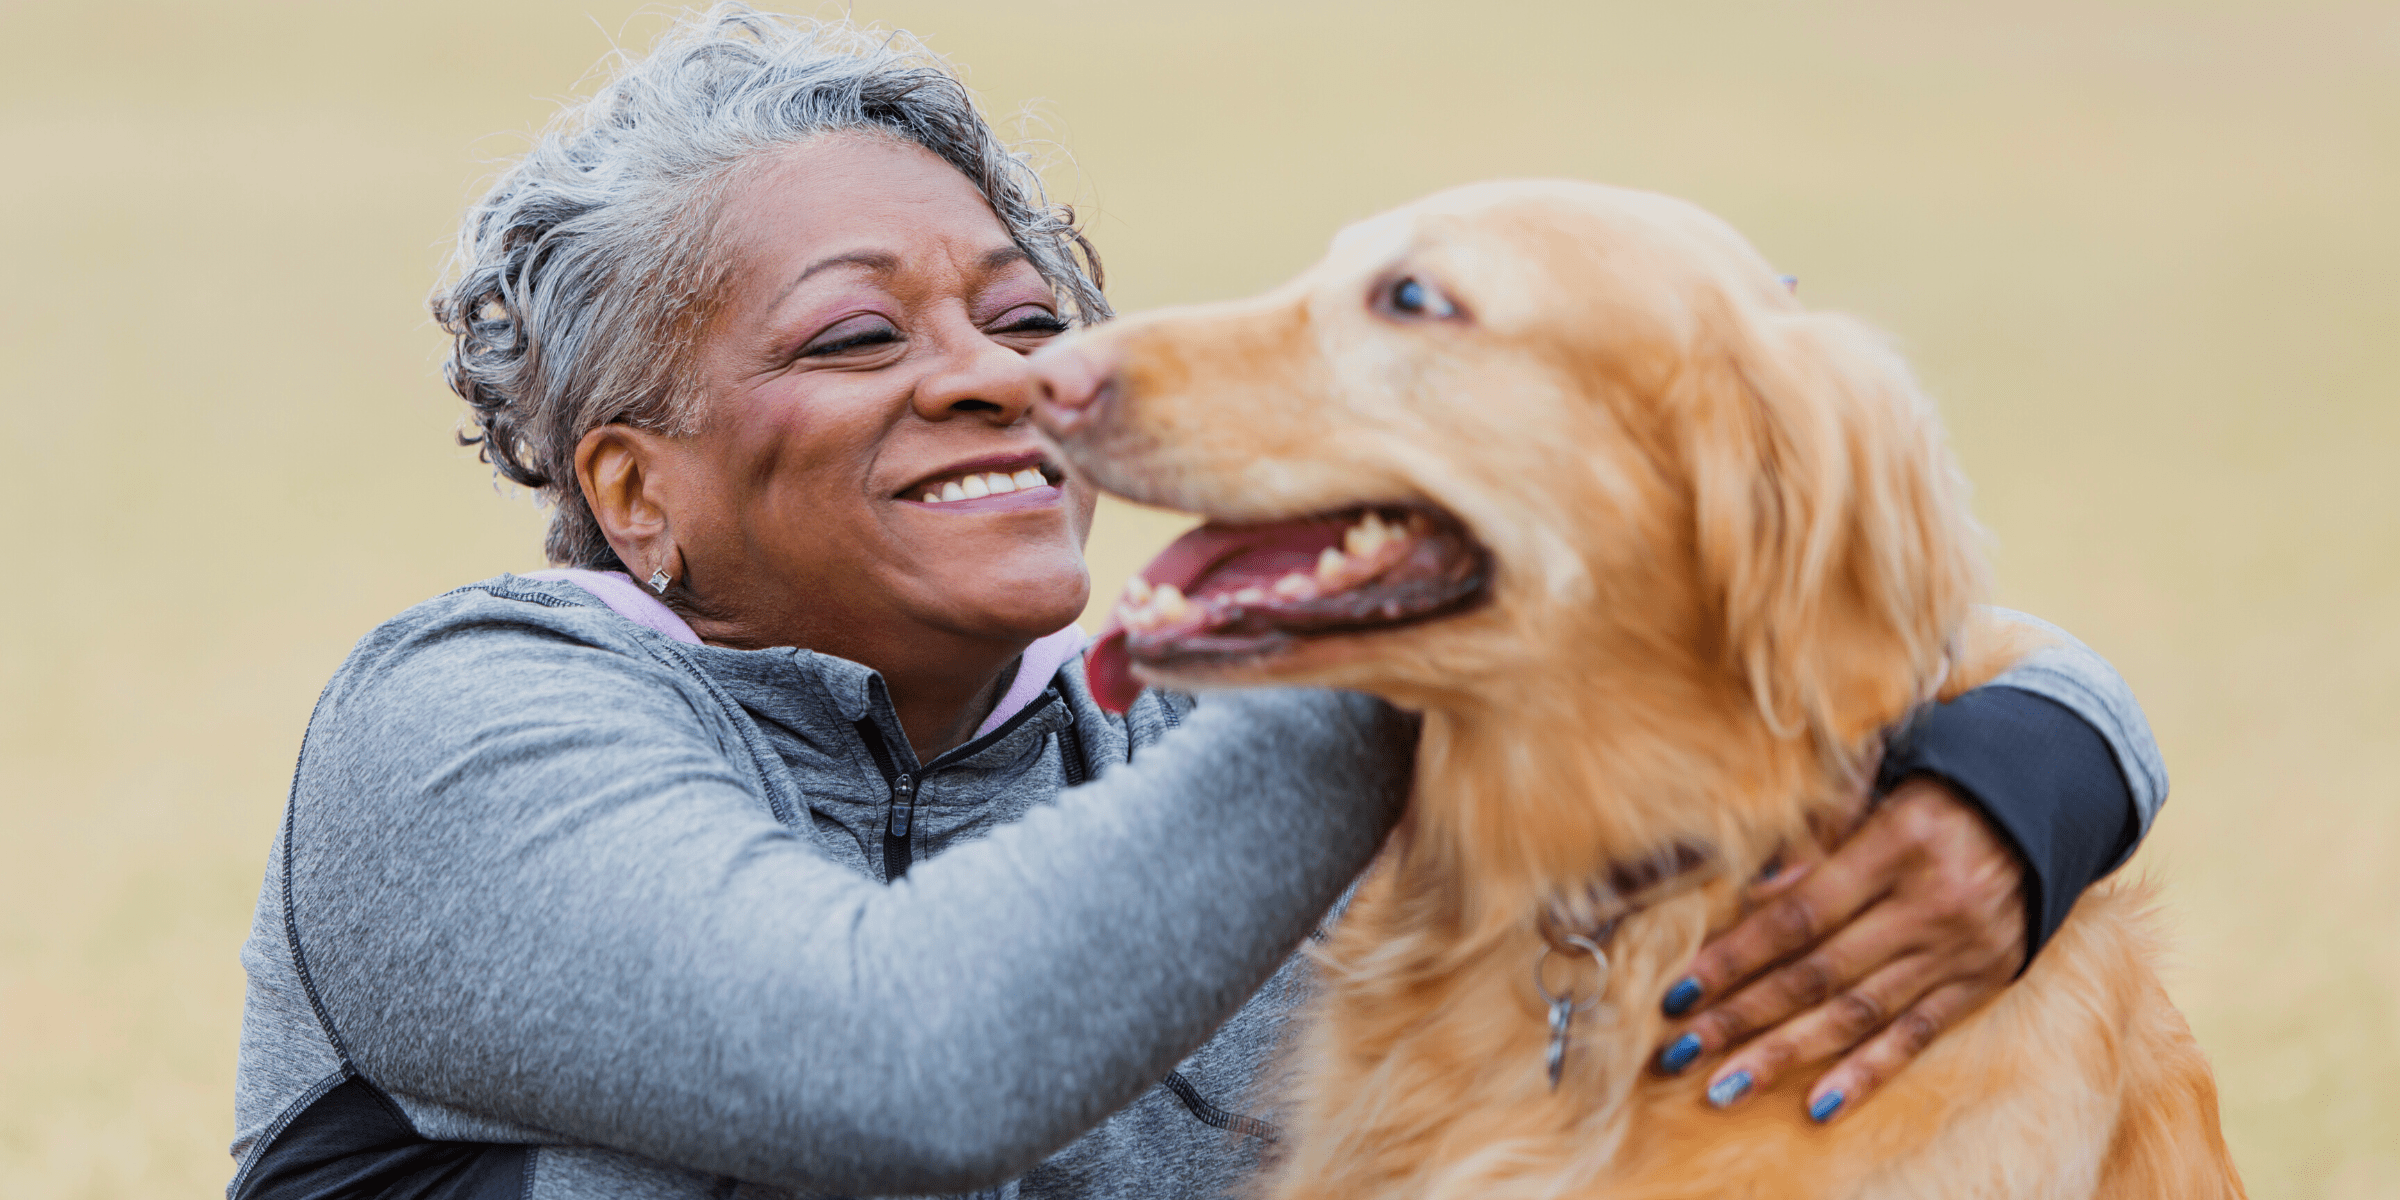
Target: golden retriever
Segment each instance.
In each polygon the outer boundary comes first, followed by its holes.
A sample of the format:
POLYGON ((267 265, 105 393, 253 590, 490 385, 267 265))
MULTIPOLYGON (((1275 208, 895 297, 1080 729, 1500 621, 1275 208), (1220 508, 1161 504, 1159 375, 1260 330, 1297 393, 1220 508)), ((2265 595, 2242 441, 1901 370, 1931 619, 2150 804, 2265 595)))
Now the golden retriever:
POLYGON ((1262 1184, 1271 1197, 2239 1197, 2206 1061, 2157 980, 2143 892, 2118 883, 2088 893, 2019 983, 1952 1030, 1856 1113, 1825 1127, 1803 1119, 1804 1070, 1732 1113, 1705 1106, 1700 1075, 1663 1079, 1645 1069, 1665 1025, 1655 1000, 1708 935, 1738 919, 1742 880, 1860 793, 1885 731, 1920 703, 1988 680, 2029 647, 1976 607, 1986 569, 1936 417, 1893 352, 1859 321, 1805 310, 1761 256, 1727 225, 1684 201, 1597 185, 1529 181, 1461 187, 1347 229, 1300 279, 1258 299, 1118 320, 1039 357, 1036 420, 1069 467, 1108 492, 1208 519, 1136 580, 1090 667, 1098 690, 1122 703, 1140 680, 1189 688, 1299 683, 1365 690, 1424 714, 1417 793, 1408 816, 1324 950, 1321 992, 1296 1034, 1282 1108, 1291 1132, 1262 1184), (1543 1070, 1552 1041, 1544 988, 1602 1004, 1575 1014, 1556 1090, 1543 1070))

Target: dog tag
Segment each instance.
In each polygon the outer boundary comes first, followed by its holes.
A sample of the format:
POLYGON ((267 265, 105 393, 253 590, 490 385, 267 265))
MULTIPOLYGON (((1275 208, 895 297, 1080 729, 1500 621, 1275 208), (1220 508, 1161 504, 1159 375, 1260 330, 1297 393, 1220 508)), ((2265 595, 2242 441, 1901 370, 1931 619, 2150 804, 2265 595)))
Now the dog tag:
POLYGON ((1550 1035, 1546 1055, 1547 1074, 1551 1091, 1555 1091, 1561 1082, 1564 1059, 1568 1043, 1570 1026, 1575 1010, 1571 999, 1562 999, 1551 1002, 1549 1009, 1550 1035))
POLYGON ((1533 983, 1548 1012, 1549 1036, 1545 1059, 1550 1089, 1555 1093, 1562 1079, 1564 1061, 1569 1039, 1571 1022, 1578 1012, 1598 1006, 1605 995, 1609 973, 1608 958, 1598 943, 1588 938, 1572 935, 1565 939, 1570 945, 1591 955, 1600 973, 1592 996, 1578 1005, 1571 988, 1563 994, 1551 994, 1543 977, 1542 968, 1552 952, 1552 947, 1545 946, 1534 962, 1533 983))

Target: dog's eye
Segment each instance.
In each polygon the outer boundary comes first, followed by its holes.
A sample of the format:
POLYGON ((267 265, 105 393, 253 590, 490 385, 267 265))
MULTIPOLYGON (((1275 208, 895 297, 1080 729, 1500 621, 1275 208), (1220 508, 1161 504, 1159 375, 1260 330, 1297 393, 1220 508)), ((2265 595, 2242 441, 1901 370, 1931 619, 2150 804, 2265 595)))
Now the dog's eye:
POLYGON ((1440 318, 1455 316, 1458 310, 1437 288, 1414 276, 1403 276, 1393 281, 1386 290, 1383 299, 1386 306, 1392 312, 1402 316, 1440 318))

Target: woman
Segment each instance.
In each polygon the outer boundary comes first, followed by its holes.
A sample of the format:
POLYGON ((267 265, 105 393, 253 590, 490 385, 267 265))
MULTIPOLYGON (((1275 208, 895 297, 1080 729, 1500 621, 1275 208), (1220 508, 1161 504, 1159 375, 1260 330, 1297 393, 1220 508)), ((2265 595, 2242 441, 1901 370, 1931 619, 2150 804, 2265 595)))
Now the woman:
MULTIPOLYGON (((1307 970, 1291 953, 1371 857, 1403 802, 1413 735, 1405 718, 1362 698, 1315 692, 1143 698, 1121 719, 1092 704, 1076 662, 1090 496, 1042 462, 1027 430, 1024 355, 1075 322, 1106 316, 1096 261, 938 63, 889 40, 731 9, 688 22, 545 137, 468 218, 458 282, 435 301, 486 458, 554 503, 549 572, 480 582, 417 606, 368 635, 339 669, 312 718, 250 941, 233 1196, 694 1196, 971 1191, 1029 1195, 1217 1194, 1237 1184, 1272 1131, 1243 1107, 1307 970)), ((1705 951, 1669 1010, 1710 1002, 1661 1062, 1676 1070, 1763 1027, 1717 1069, 1753 1073, 1858 1047, 1835 1071, 1856 1096, 1907 1057, 1919 1026, 1837 1027, 1824 988, 1858 999, 1902 976, 1887 1009, 2000 987, 2093 875, 2127 851, 2158 794, 2138 713, 2104 665, 2080 651, 2052 655, 1925 722, 1909 758, 1948 782, 1914 781, 1828 861, 1773 882, 1810 921, 1747 923, 1705 951)))

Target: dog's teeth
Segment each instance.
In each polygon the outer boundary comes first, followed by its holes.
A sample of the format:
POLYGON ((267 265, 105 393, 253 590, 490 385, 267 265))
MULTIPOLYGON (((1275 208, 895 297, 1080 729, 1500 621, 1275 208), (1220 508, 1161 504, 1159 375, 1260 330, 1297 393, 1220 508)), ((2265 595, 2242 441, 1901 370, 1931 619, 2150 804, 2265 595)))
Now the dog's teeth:
POLYGON ((945 502, 960 500, 967 498, 967 494, 960 483, 956 481, 952 481, 943 485, 940 494, 940 499, 945 502))
POLYGON ((1185 597, 1174 584, 1160 584, 1155 587, 1152 600, 1152 610, 1164 620, 1171 621, 1180 619, 1187 614, 1189 606, 1185 597))
POLYGON ((962 495, 967 498, 982 498, 990 495, 990 489, 981 475, 970 475, 960 482, 962 495))
POLYGON ((1285 599, 1296 599, 1315 594, 1316 588, 1314 581, 1306 574, 1296 571, 1288 574, 1277 581, 1272 588, 1274 594, 1285 599))
POLYGON ((1149 592, 1146 590, 1140 600, 1129 599, 1119 607, 1120 620, 1129 629, 1139 632, 1145 632, 1154 628, 1161 622, 1149 592))
POLYGON ((1148 604, 1152 594, 1152 589, 1148 582, 1139 576, 1129 578, 1125 586, 1124 593, 1126 600, 1136 607, 1148 604))
POLYGON ((930 504, 942 502, 942 498, 938 492, 928 491, 923 495, 922 502, 930 504))
POLYGON ((1375 554, 1391 537, 1391 533, 1372 513, 1365 520, 1345 531, 1344 546, 1349 554, 1363 557, 1375 554))
POLYGON ((1014 473, 1011 479, 1019 489, 1027 489, 1045 486, 1047 481, 1040 471, 1034 468, 1027 468, 1014 473))
POLYGON ((1017 490, 1017 484, 1011 476, 1003 473, 993 472, 983 477, 988 491, 992 494, 1008 493, 1017 490))
POLYGON ((1318 580, 1329 582, 1341 574, 1348 564, 1348 558, 1341 550, 1328 546, 1321 553, 1315 567, 1315 574, 1318 580))
POLYGON ((1232 595, 1232 599, 1236 602, 1242 604, 1257 604, 1265 602, 1269 598, 1267 592, 1261 588, 1253 586, 1241 589, 1232 595))

